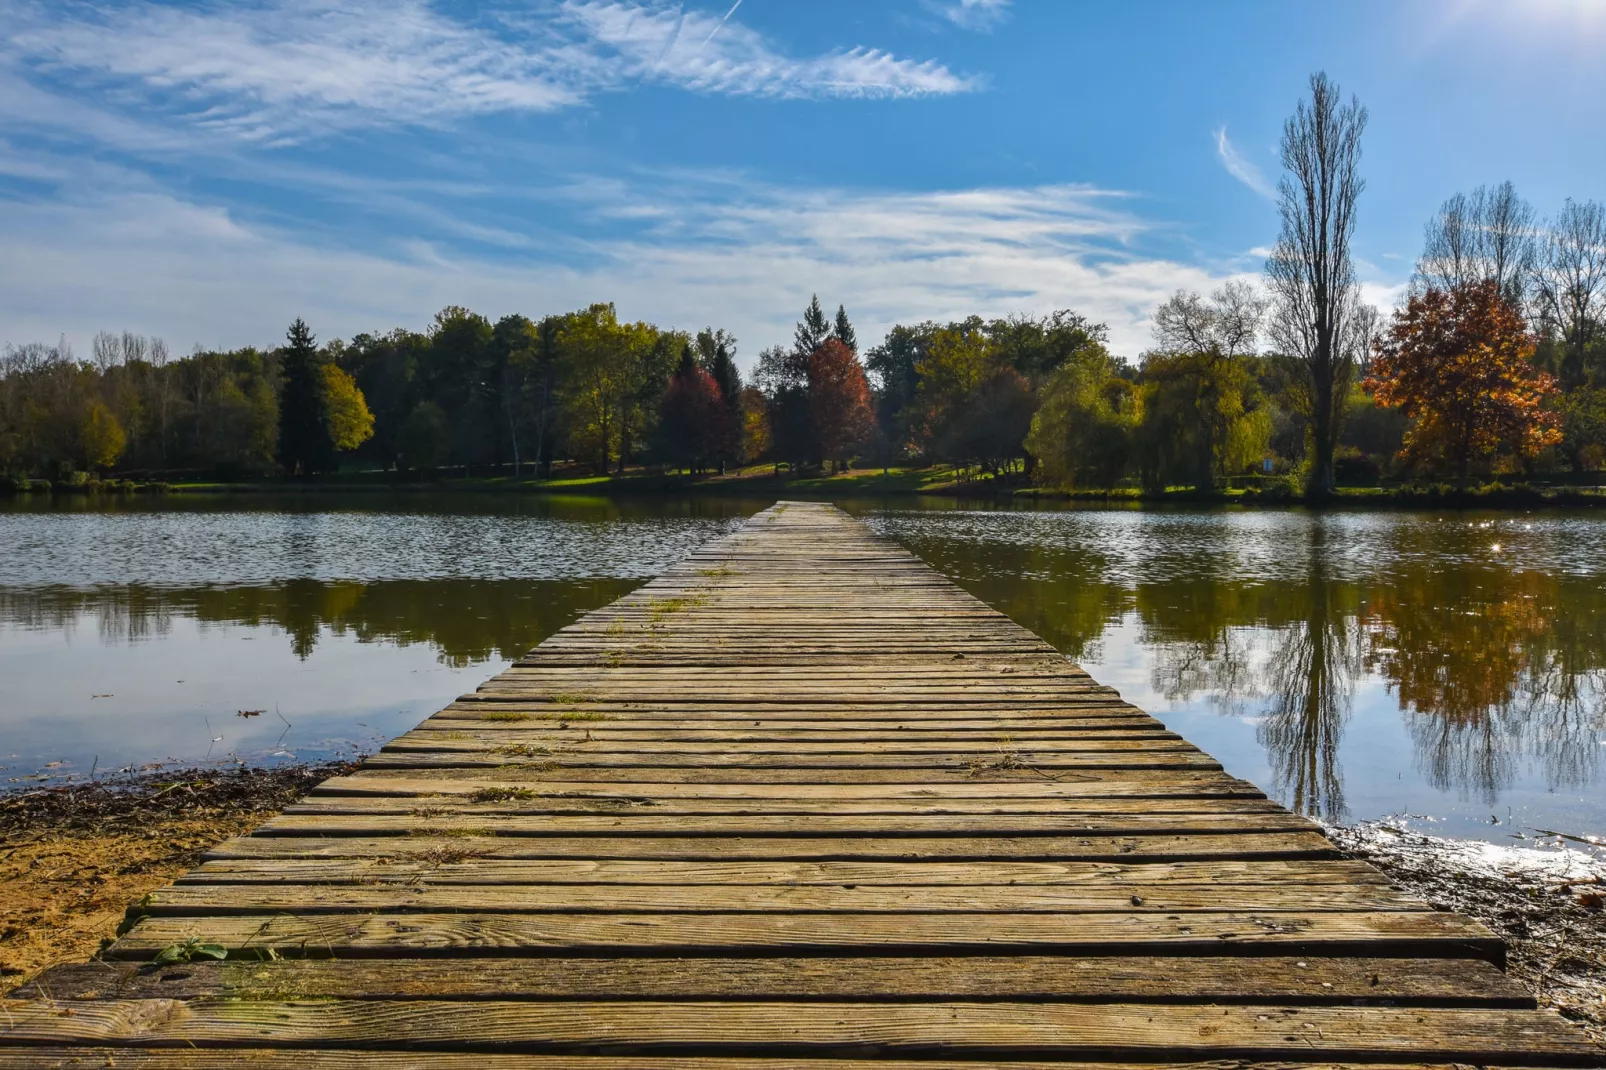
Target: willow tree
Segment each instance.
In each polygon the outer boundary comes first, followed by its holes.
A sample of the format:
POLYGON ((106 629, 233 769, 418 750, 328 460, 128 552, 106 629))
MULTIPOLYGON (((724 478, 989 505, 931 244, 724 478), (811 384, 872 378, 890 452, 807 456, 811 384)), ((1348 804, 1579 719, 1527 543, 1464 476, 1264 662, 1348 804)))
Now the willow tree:
POLYGON ((1359 175, 1360 141, 1368 114, 1355 98, 1343 104, 1338 87, 1322 72, 1310 77, 1311 100, 1301 101, 1284 128, 1280 152, 1285 172, 1279 184, 1280 235, 1265 268, 1273 303, 1270 332, 1274 344, 1303 367, 1313 460, 1307 490, 1317 498, 1331 493, 1334 487, 1333 457, 1340 428, 1340 402, 1347 396, 1358 356, 1368 345, 1360 325, 1365 320, 1350 249, 1355 223, 1355 206, 1365 184, 1359 175))

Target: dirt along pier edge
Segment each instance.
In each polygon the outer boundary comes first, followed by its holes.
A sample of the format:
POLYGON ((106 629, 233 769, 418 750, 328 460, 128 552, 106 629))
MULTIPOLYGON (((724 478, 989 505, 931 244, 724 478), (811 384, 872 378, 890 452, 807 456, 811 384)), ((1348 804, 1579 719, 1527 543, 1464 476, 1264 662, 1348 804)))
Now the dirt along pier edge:
POLYGON ((622 1067, 843 1068, 935 1059, 976 1065, 1248 1063, 1545 1066, 1603 1066, 1600 1049, 1503 974, 1504 946, 1490 929, 1397 890, 1372 866, 1345 858, 1323 834, 1065 660, 1051 647, 828 504, 782 502, 635 592, 557 633, 508 670, 250 833, 216 847, 199 867, 140 901, 101 961, 53 968, 0 1004, 0 1066, 435 1066, 622 1067))

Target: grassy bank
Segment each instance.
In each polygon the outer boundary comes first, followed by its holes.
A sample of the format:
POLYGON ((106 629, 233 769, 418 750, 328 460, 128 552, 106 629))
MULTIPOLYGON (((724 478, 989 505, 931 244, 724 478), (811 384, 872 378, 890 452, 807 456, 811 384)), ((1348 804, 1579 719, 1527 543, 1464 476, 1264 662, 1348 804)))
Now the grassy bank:
POLYGON ((279 494, 365 492, 477 492, 612 497, 701 496, 770 499, 785 497, 858 498, 894 498, 910 496, 1020 502, 1061 502, 1108 506, 1170 505, 1243 506, 1325 505, 1352 508, 1513 509, 1606 507, 1606 487, 1562 483, 1410 484, 1342 488, 1320 504, 1305 499, 1287 479, 1273 478, 1210 491, 1174 486, 1159 492, 1132 487, 1076 490, 1030 486, 1019 475, 1003 479, 946 465, 863 468, 839 473, 778 471, 768 464, 749 466, 722 474, 691 475, 639 469, 601 476, 575 466, 547 478, 442 473, 426 478, 381 471, 349 472, 308 479, 265 479, 242 481, 178 479, 168 482, 111 481, 67 486, 24 480, 0 488, 22 496, 156 491, 175 494, 279 494))

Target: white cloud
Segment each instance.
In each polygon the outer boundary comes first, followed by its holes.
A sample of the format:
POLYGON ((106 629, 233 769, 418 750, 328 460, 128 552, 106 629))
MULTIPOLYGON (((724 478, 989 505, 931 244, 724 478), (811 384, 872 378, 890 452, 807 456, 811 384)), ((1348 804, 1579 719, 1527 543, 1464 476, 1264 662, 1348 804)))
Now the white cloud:
POLYGON ((961 28, 972 30, 990 30, 1007 16, 1012 0, 926 0, 926 6, 961 28))
POLYGON ((621 0, 570 0, 562 6, 566 19, 583 29, 583 37, 614 56, 611 78, 658 81, 695 91, 759 97, 872 96, 900 97, 965 92, 975 84, 937 63, 907 61, 875 49, 857 48, 806 59, 789 58, 775 51, 755 30, 715 15, 676 8, 655 8, 621 0))
POLYGON ((1223 166, 1234 178, 1259 195, 1268 199, 1276 199, 1276 189, 1256 164, 1245 158, 1229 140, 1225 126, 1220 126, 1215 132, 1216 145, 1219 159, 1223 166))
POLYGON ((14 26, 0 59, 17 70, 96 89, 101 100, 119 100, 132 112, 169 114, 243 139, 269 142, 353 126, 434 122, 492 112, 547 112, 575 105, 594 95, 646 80, 704 93, 770 97, 898 97, 965 92, 977 84, 934 61, 917 62, 863 46, 802 58, 785 55, 755 31, 732 18, 635 0, 564 0, 537 16, 476 23, 446 16, 423 0, 273 0, 182 9, 146 2, 112 8, 49 6, 0 0, 0 10, 14 26))
POLYGON ((404 326, 422 328, 441 306, 458 302, 495 316, 517 311, 536 315, 614 299, 623 315, 689 328, 711 323, 735 330, 749 359, 763 346, 784 341, 810 292, 847 305, 865 339, 878 339, 893 322, 1071 308, 1109 324, 1115 350, 1133 357, 1149 345, 1148 317, 1156 304, 1180 287, 1207 291, 1221 282, 1219 273, 1134 251, 1155 226, 1129 213, 1124 196, 1079 186, 1053 186, 905 193, 765 186, 747 180, 736 193, 730 176, 666 176, 638 188, 629 181, 582 183, 546 191, 589 225, 623 221, 618 237, 575 239, 563 249, 476 255, 398 225, 393 245, 323 245, 296 234, 246 224, 224 209, 145 189, 85 188, 62 200, 0 214, 0 342, 66 336, 81 348, 100 329, 132 329, 163 336, 176 348, 271 344, 293 316, 303 315, 326 337, 404 326))

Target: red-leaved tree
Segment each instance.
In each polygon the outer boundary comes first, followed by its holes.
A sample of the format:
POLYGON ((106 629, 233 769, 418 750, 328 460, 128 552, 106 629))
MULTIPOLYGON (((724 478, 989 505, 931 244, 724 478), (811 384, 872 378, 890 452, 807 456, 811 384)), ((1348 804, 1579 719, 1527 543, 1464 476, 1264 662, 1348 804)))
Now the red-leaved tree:
POLYGON ((666 460, 694 471, 714 462, 727 436, 728 411, 722 402, 719 387, 711 375, 695 364, 688 351, 670 382, 662 400, 658 433, 660 451, 666 460))
POLYGON ((1384 405, 1399 406, 1416 421, 1406 435, 1402 458, 1415 462, 1441 462, 1463 479, 1474 462, 1504 454, 1530 458, 1561 440, 1558 415, 1544 408, 1545 399, 1556 392, 1556 379, 1533 366, 1535 343, 1519 311, 1502 294, 1493 280, 1440 290, 1432 288, 1411 297, 1406 307, 1395 312, 1389 329, 1378 343, 1370 374, 1362 385, 1384 405))
POLYGON ((848 460, 856 449, 869 439, 874 429, 868 382, 862 365, 853 350, 834 337, 822 343, 811 354, 808 370, 808 390, 810 409, 821 457, 838 465, 848 460))

